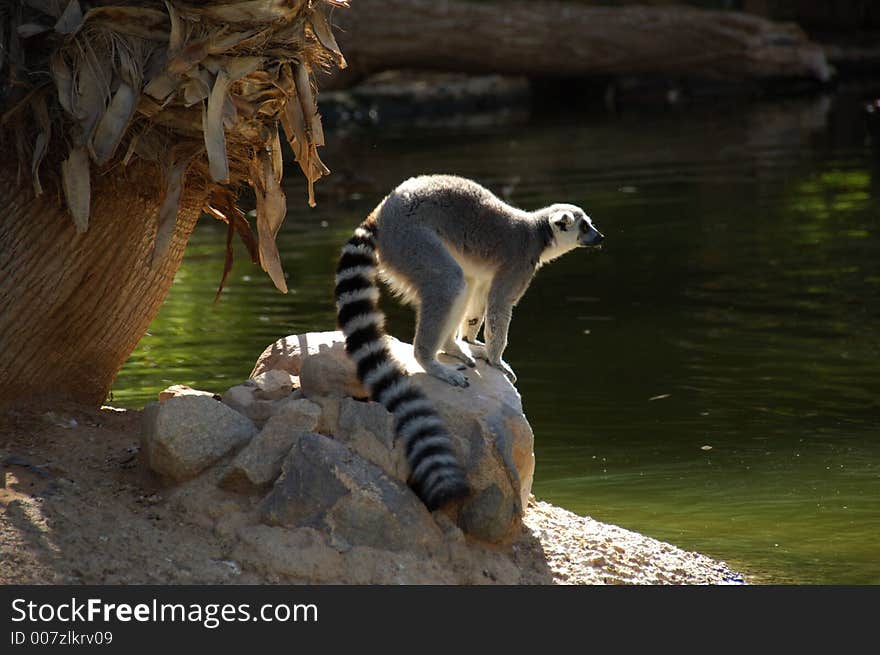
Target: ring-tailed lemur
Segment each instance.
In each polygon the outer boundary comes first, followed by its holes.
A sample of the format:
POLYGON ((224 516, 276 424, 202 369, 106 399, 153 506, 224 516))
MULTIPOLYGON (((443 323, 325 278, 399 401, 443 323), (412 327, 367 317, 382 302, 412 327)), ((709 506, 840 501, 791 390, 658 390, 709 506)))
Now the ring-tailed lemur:
POLYGON ((430 402, 409 380, 401 365, 393 359, 385 344, 384 316, 378 307, 377 273, 386 281, 395 293, 418 308, 413 353, 427 373, 456 386, 468 387, 467 377, 457 369, 437 362, 438 350, 474 368, 474 357, 485 359, 515 382, 515 374, 502 359, 513 309, 541 265, 577 247, 599 247, 604 238, 580 207, 558 203, 531 213, 512 207, 475 182, 454 176, 435 175, 412 178, 401 184, 378 205, 344 246, 337 270, 335 291, 339 325, 346 339, 346 350, 357 366, 357 375, 373 397, 395 416, 397 437, 403 441, 410 467, 410 485, 431 510, 467 493, 464 473, 452 449, 451 440, 430 402), (485 320, 485 345, 475 340, 485 320), (472 353, 466 353, 456 341, 460 334, 472 353))

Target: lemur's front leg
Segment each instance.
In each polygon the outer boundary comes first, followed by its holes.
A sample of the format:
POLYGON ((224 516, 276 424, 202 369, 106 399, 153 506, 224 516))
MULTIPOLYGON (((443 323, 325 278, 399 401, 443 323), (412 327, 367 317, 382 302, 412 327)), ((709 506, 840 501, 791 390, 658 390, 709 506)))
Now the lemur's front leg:
POLYGON ((496 276, 489 291, 484 332, 486 339, 486 360, 493 366, 503 371, 512 383, 516 383, 516 376, 512 369, 502 358, 503 353, 507 346, 509 325, 512 317, 512 309, 524 292, 532 275, 521 271, 501 270, 496 276))
POLYGON ((485 328, 486 340, 485 352, 488 363, 501 370, 509 378, 512 383, 516 382, 516 375, 510 367, 502 358, 503 351, 506 347, 509 324, 512 316, 511 308, 495 307, 494 312, 490 301, 485 328))

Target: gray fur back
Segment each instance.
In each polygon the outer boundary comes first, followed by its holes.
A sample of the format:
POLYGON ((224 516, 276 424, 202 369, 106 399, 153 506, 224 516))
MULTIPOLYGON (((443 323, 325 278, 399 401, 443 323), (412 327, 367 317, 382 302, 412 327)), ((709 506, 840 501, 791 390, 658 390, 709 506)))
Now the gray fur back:
POLYGON ((410 247, 406 254, 414 259, 419 257, 417 231, 428 227, 435 232, 452 251, 474 261, 497 266, 512 262, 535 263, 546 245, 546 237, 534 214, 514 207, 501 200, 486 188, 470 180, 450 175, 432 175, 412 178, 404 182, 388 195, 376 212, 379 255, 395 259, 394 253, 404 245, 410 247))

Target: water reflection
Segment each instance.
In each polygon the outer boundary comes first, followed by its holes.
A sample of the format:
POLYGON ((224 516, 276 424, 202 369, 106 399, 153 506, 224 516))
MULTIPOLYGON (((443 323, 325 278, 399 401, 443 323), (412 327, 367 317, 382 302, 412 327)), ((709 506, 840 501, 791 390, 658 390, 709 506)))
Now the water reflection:
MULTIPOLYGON (((536 495, 574 510, 722 558, 760 579, 779 581, 880 583, 876 536, 880 527, 880 356, 878 171, 856 119, 857 101, 823 98, 805 101, 705 109, 673 114, 572 117, 477 132, 440 130, 356 132, 331 138, 326 159, 336 170, 313 212, 305 208, 303 184, 293 170, 288 177, 290 214, 279 242, 292 295, 283 298, 241 252, 220 302, 210 305, 222 270, 223 229, 209 223, 200 226, 165 307, 115 384, 114 403, 139 407, 167 384, 188 383, 218 392, 246 377, 257 354, 278 335, 333 328, 332 271, 340 243, 385 192, 407 176, 424 172, 453 172, 480 180, 526 208, 562 200, 584 205, 606 234, 608 247, 601 254, 575 253, 542 270, 514 315, 508 359, 517 371, 526 410, 537 436, 536 495)), ((391 332, 411 339, 412 313, 386 301, 391 332)))

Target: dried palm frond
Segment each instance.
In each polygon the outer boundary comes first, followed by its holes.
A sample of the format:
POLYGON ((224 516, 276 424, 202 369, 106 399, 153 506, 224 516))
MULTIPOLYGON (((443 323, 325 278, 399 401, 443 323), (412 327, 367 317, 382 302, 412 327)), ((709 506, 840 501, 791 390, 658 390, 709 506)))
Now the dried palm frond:
MULTIPOLYGON (((314 205, 313 183, 328 172, 316 150, 325 143, 316 101, 313 69, 346 63, 332 32, 327 13, 333 6, 348 7, 348 0, 246 0, 210 2, 175 0, 10 0, 0 10, 0 141, 12 140, 19 158, 21 175, 29 169, 35 194, 44 193, 41 173, 59 176, 61 191, 78 232, 88 230, 91 199, 91 174, 108 174, 138 158, 157 163, 165 178, 165 191, 155 231, 153 262, 160 261, 173 235, 179 199, 185 185, 199 185, 206 190, 206 210, 238 233, 280 290, 287 291, 275 241, 286 211, 286 200, 280 186, 282 171, 278 125, 279 121, 308 183, 309 205, 314 205), (257 196, 257 244, 243 215, 233 201, 243 183, 252 186, 257 196)), ((230 264, 231 243, 224 278, 230 264)))

